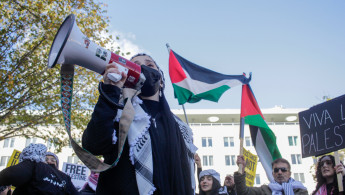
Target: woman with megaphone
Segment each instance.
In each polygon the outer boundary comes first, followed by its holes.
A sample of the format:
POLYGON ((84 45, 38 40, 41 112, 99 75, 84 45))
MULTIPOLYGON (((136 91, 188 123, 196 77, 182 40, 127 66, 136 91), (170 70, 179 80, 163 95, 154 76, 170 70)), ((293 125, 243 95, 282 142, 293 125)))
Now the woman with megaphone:
POLYGON ((133 195, 140 194, 189 195, 194 194, 195 183, 194 178, 193 157, 197 147, 193 146, 191 129, 172 113, 164 95, 165 82, 163 73, 152 58, 148 55, 141 53, 132 57, 131 61, 141 66, 141 70, 146 78, 140 92, 133 89, 123 87, 126 80, 127 75, 119 70, 116 64, 108 64, 103 76, 104 82, 99 85, 100 96, 93 112, 92 117, 83 135, 82 143, 84 148, 95 155, 103 155, 105 163, 111 164, 121 155, 116 166, 110 169, 100 173, 96 194, 114 194, 133 195), (110 73, 121 74, 122 78, 117 82, 112 81, 106 76, 110 73), (115 106, 122 103, 123 107, 115 106))

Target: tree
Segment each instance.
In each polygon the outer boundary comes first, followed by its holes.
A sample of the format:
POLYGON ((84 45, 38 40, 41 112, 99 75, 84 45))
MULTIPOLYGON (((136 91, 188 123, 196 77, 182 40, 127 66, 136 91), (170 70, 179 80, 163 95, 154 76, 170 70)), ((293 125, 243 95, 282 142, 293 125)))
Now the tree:
MULTIPOLYGON (((0 34, 0 87, 1 91, 0 104, 0 140, 17 136, 38 137, 47 140, 51 138, 57 138, 55 144, 59 146, 58 150, 68 143, 60 107, 60 66, 58 65, 52 69, 47 69, 47 61, 51 44, 59 27, 65 18, 72 13, 76 15, 77 23, 82 32, 97 44, 103 47, 113 41, 111 36, 103 36, 108 32, 107 28, 109 19, 106 15, 106 5, 102 3, 97 3, 92 0, 72 0, 68 1, 38 0, 11 0, 0 2, 0 23, 1 27, 0 34)), ((74 82, 74 89, 72 109, 72 115, 73 129, 84 129, 90 117, 90 110, 96 102, 98 95, 97 86, 100 76, 84 68, 76 67, 74 82)), ((75 136, 80 137, 80 131, 75 136)), ((118 47, 116 53, 120 52, 118 47)))

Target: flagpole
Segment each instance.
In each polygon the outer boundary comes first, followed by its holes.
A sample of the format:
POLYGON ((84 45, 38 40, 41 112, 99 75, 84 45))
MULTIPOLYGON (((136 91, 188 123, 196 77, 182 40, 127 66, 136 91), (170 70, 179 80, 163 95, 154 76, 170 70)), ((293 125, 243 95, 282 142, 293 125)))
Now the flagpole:
MULTIPOLYGON (((240 119, 240 154, 242 157, 243 153, 243 147, 244 131, 244 119, 242 116, 240 119)), ((241 174, 243 174, 243 165, 241 164, 239 164, 239 167, 238 172, 241 174)))
MULTIPOLYGON (((189 126, 189 124, 185 109, 184 105, 182 103, 182 107, 184 112, 185 119, 188 126, 189 126)), ((166 46, 168 50, 169 55, 171 50, 171 49, 168 43, 166 43, 166 46)))
MULTIPOLYGON (((243 156, 243 147, 244 131, 244 126, 245 124, 244 117, 240 117, 240 137, 239 135, 240 141, 240 153, 239 155, 243 156)), ((238 172, 241 174, 243 174, 243 165, 241 164, 239 164, 239 167, 238 172)), ((242 103, 243 87, 245 85, 242 85, 242 89, 241 102, 241 113, 242 111, 242 105, 243 101, 242 103)))

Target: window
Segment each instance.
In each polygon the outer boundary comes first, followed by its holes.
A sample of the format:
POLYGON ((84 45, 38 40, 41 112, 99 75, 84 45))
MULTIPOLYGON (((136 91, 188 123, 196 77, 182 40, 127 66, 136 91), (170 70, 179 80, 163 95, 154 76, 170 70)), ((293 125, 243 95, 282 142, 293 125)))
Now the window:
POLYGON ((4 148, 8 147, 9 143, 9 140, 11 139, 8 138, 4 140, 3 148, 4 148))
POLYGON ((234 147, 234 138, 232 137, 224 137, 224 147, 234 147))
POLYGON ((202 137, 202 147, 212 147, 212 138, 210 137, 202 137))
POLYGON ((224 137, 224 147, 229 147, 229 141, 228 137, 224 137))
POLYGON ((2 156, 0 160, 0 166, 6 166, 10 158, 10 156, 2 156))
POLYGON ((245 140, 246 146, 253 146, 252 141, 251 143, 251 138, 249 137, 245 137, 245 140))
POLYGON ((294 173, 294 179, 301 182, 301 183, 305 183, 304 173, 294 173))
POLYGON ((207 156, 203 156, 203 166, 213 166, 213 156, 211 155, 207 156))
POLYGON ((235 156, 236 155, 225 155, 225 165, 227 166, 231 166, 232 164, 232 166, 236 165, 235 156))
POLYGON ((255 184, 260 184, 261 183, 260 180, 260 174, 256 174, 255 180, 255 184))
POLYGON ((225 164, 226 166, 230 166, 230 157, 231 156, 227 155, 225 157, 225 164))
POLYGON ((288 136, 289 146, 297 146, 297 144, 298 136, 288 136))
POLYGON ((79 158, 76 156, 68 156, 67 162, 69 163, 73 163, 77 164, 79 162, 79 158))
POLYGON ((27 146, 32 143, 35 144, 37 139, 38 138, 28 138, 27 137, 25 146, 27 146))
POLYGON ((13 148, 14 147, 15 139, 16 138, 11 138, 10 147, 13 148))
POLYGON ((291 160, 292 164, 302 164, 301 155, 299 154, 291 154, 291 160))

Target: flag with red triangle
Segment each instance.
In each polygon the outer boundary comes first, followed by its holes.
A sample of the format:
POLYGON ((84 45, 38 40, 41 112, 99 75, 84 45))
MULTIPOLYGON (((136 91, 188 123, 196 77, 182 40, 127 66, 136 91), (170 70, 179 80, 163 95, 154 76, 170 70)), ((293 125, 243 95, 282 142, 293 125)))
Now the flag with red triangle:
POLYGON ((172 50, 170 50, 169 63, 169 73, 174 90, 174 95, 178 100, 179 104, 181 105, 187 102, 192 103, 196 103, 202 99, 217 102, 223 93, 229 89, 235 86, 250 83, 251 77, 247 78, 243 75, 227 75, 216 72, 205 68, 195 64, 183 58, 176 53, 172 50))
POLYGON ((276 143, 276 137, 272 130, 270 129, 265 121, 260 109, 256 100, 249 84, 247 84, 242 86, 242 91, 241 114, 241 118, 244 118, 245 124, 250 124, 250 130, 252 141, 263 167, 265 170, 268 177, 270 181, 274 181, 272 174, 272 168, 271 163, 276 159, 281 157, 280 152, 276 143))

